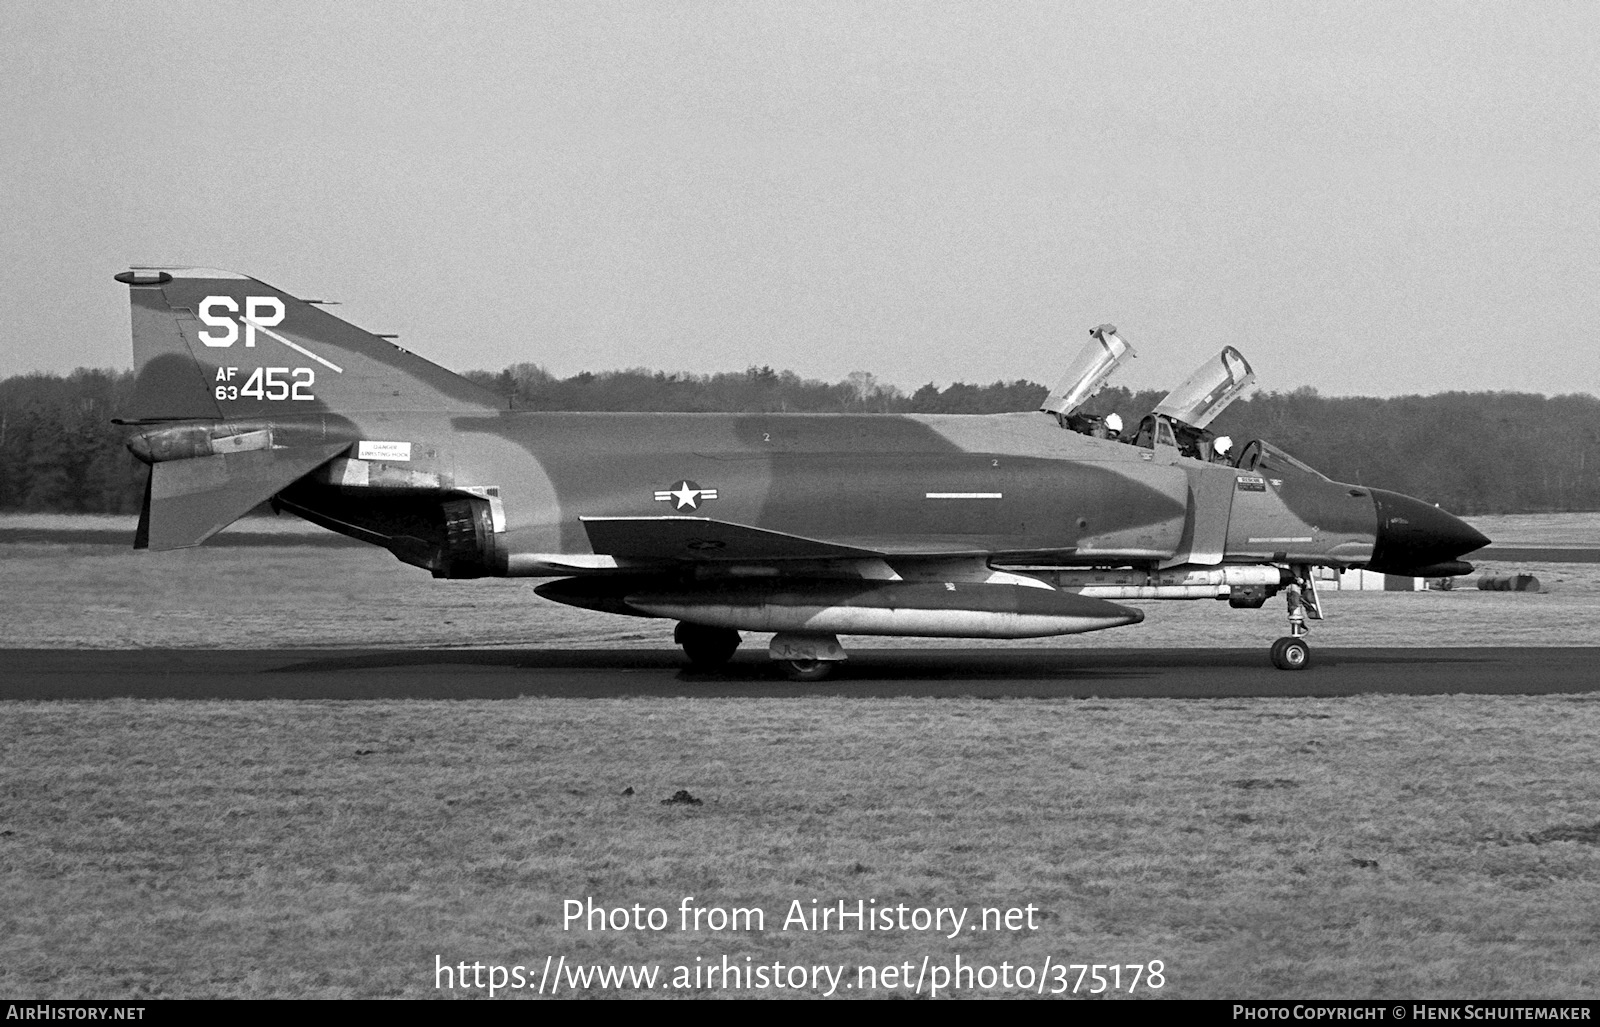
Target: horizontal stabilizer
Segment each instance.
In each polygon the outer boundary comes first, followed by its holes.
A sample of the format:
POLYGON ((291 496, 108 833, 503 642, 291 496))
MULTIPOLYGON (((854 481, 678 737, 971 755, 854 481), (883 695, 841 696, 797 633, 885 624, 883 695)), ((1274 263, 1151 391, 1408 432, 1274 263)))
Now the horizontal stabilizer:
POLYGON ((593 551, 621 558, 645 560, 738 561, 856 559, 881 557, 882 553, 729 522, 693 517, 582 517, 593 551))
POLYGON ((256 450, 156 463, 152 466, 146 508, 142 515, 136 547, 162 551, 198 545, 295 481, 349 448, 348 442, 318 446, 256 450))

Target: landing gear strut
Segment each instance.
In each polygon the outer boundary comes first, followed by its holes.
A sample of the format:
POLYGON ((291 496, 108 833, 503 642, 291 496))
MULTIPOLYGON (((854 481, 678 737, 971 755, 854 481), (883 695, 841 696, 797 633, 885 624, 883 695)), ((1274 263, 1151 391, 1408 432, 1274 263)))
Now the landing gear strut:
POLYGON ((737 630, 679 622, 674 630, 674 641, 682 647, 692 667, 698 670, 708 670, 718 668, 728 663, 740 644, 741 637, 737 630))
POLYGON ((1295 580, 1284 589, 1287 607, 1290 634, 1277 640, 1271 648, 1271 658, 1274 666, 1281 670, 1302 670, 1311 662, 1311 650, 1306 640, 1309 630, 1306 620, 1319 620, 1323 617, 1310 568, 1302 565, 1293 568, 1295 580))

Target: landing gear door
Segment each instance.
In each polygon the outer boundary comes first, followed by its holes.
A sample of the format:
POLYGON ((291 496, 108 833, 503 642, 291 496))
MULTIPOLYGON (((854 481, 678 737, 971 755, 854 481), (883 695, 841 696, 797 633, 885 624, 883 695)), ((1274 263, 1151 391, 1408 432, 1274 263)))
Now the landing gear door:
POLYGON ((1154 412, 1197 429, 1203 429, 1256 380, 1253 370, 1240 352, 1231 346, 1224 348, 1218 356, 1208 361, 1163 399, 1154 412))
POLYGON ((1137 356, 1131 345, 1117 335, 1115 325, 1105 324, 1091 330, 1091 342, 1084 347, 1069 365, 1061 381, 1045 400, 1039 409, 1062 420, 1073 413, 1099 390, 1124 357, 1137 356))

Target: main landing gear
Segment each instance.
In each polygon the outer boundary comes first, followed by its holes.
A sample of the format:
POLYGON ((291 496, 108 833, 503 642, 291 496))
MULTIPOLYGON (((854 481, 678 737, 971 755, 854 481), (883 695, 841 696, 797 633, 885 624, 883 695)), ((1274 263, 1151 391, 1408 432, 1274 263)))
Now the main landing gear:
MULTIPOLYGON (((805 682, 818 681, 831 677, 837 665, 847 657, 834 634, 780 632, 773 637, 768 653, 790 680, 805 682)), ((693 670, 709 671, 724 667, 730 660, 742 641, 739 632, 733 629, 679 622, 674 629, 674 639, 683 649, 693 670)))
POLYGON ((712 670, 727 665, 742 641, 737 630, 679 622, 675 627, 674 641, 682 647, 693 669, 700 670, 712 670))
POLYGON ((780 632, 774 636, 769 645, 769 656, 779 664, 785 676, 794 681, 807 682, 823 680, 831 676, 838 664, 847 657, 835 634, 819 634, 792 632, 780 632))
POLYGON ((1321 620, 1323 616, 1309 567, 1297 565, 1294 569, 1295 581, 1284 588, 1288 615, 1290 634, 1277 640, 1271 648, 1271 658, 1274 666, 1281 670, 1302 670, 1311 662, 1311 651, 1306 638, 1309 631, 1306 620, 1321 620))

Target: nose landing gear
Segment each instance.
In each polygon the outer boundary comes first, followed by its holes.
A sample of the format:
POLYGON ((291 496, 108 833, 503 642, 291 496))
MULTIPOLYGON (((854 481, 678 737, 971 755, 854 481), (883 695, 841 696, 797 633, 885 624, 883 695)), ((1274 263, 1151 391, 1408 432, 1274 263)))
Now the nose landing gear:
POLYGON ((1309 629, 1305 621, 1324 619, 1310 568, 1304 565, 1292 568, 1296 579, 1284 589, 1288 614, 1290 634, 1277 640, 1271 648, 1271 658, 1274 666, 1281 670, 1302 670, 1311 662, 1311 650, 1306 639, 1309 629))

